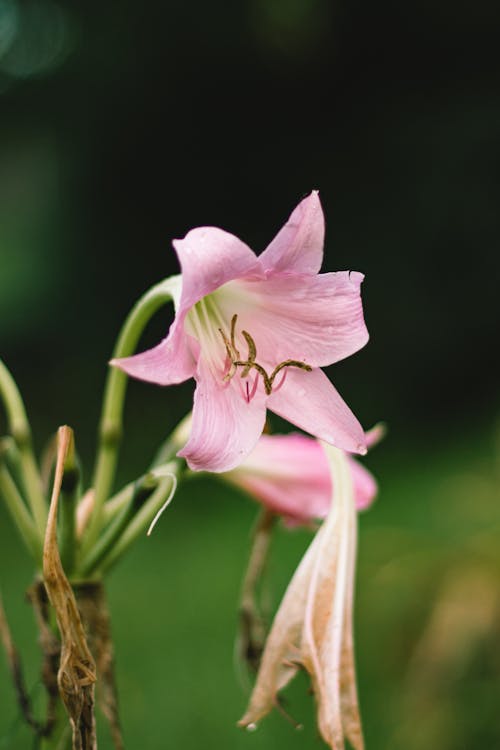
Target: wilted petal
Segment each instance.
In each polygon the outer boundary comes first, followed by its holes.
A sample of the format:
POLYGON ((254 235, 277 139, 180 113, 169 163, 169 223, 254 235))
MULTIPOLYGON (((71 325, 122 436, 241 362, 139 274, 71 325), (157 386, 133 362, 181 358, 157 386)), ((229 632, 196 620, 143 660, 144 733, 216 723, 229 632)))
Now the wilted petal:
POLYGON ((265 421, 265 394, 257 389, 252 399, 245 398, 245 382, 238 377, 225 384, 216 380, 209 366, 204 359, 200 358, 197 375, 197 387, 195 391, 191 434, 187 443, 178 455, 185 458, 191 469, 215 472, 228 471, 240 463, 256 444, 262 432, 265 421))
POLYGON ((315 274, 319 272, 323 257, 324 227, 324 218, 317 190, 313 191, 310 195, 302 200, 294 210, 286 223, 259 257, 265 269, 272 269, 273 271, 315 274))
POLYGON ((256 682, 246 712, 238 724, 244 726, 256 723, 276 706, 276 697, 279 691, 284 688, 296 673, 302 662, 300 647, 307 596, 318 547, 321 543, 322 533, 321 528, 308 548, 287 589, 279 608, 267 639, 256 682))
POLYGON ((356 517, 351 476, 345 456, 340 451, 325 445, 332 467, 332 476, 335 487, 335 501, 324 525, 322 547, 318 550, 307 598, 302 644, 302 660, 311 677, 318 705, 318 725, 323 738, 335 750, 344 749, 343 735, 349 731, 349 741, 355 740, 354 749, 362 750, 363 746, 357 702, 352 643, 352 604, 356 547, 356 517))
POLYGON ((318 369, 311 372, 290 368, 287 372, 285 385, 272 393, 268 399, 268 408, 272 411, 309 433, 337 447, 350 452, 366 454, 364 431, 356 418, 324 373, 318 369))
POLYGON ((335 499, 325 522, 309 547, 287 590, 274 621, 265 648, 256 682, 247 711, 240 722, 243 727, 256 722, 275 706, 277 692, 289 681, 300 664, 310 674, 317 702, 318 724, 321 735, 333 750, 344 750, 344 734, 357 750, 364 750, 357 700, 353 655, 352 632, 352 607, 356 545, 356 517, 350 471, 345 456, 335 448, 325 446, 332 470, 332 482, 336 488, 335 499), (291 666, 289 654, 295 654, 291 666))

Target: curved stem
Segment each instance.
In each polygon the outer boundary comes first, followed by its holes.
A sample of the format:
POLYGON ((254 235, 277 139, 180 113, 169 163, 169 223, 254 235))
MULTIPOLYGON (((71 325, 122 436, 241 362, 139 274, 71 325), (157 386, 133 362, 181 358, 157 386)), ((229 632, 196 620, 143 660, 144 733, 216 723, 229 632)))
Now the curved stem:
POLYGON ((102 574, 110 569, 118 560, 130 545, 140 534, 145 532, 162 507, 166 506, 171 499, 176 488, 176 474, 172 473, 167 476, 161 478, 158 485, 149 498, 142 506, 130 522, 118 540, 111 549, 108 555, 100 561, 96 574, 102 574))
POLYGON ((0 359, 0 397, 4 403, 9 429, 19 449, 20 461, 23 483, 29 505, 37 527, 42 537, 45 531, 48 510, 46 500, 43 493, 40 476, 32 448, 31 429, 27 417, 23 401, 13 377, 0 359))
MULTIPOLYGON (((121 438, 123 408, 128 376, 121 370, 112 366, 108 372, 99 430, 99 443, 93 484, 95 493, 94 508, 84 542, 84 552, 90 549, 98 536, 102 523, 103 506, 112 488, 116 467, 118 450, 121 438)), ((164 304, 173 299, 178 287, 180 277, 170 277, 152 288, 141 297, 128 316, 121 331, 114 350, 113 358, 121 358, 133 354, 141 335, 151 318, 164 304)))

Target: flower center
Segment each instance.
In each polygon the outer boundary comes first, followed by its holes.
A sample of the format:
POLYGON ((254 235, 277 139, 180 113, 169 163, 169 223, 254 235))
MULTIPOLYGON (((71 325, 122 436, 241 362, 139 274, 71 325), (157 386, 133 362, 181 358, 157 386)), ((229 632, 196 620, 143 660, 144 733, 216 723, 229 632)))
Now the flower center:
POLYGON ((224 342, 229 363, 229 368, 225 374, 223 379, 227 381, 231 380, 236 373, 238 368, 242 368, 240 378, 247 378, 253 368, 257 373, 256 380, 254 386, 253 392, 255 392, 258 374, 262 377, 266 395, 270 395, 272 393, 275 380, 278 373, 288 367, 295 367, 307 371, 311 371, 312 367, 306 363, 298 360, 287 359, 279 363, 269 375, 266 369, 256 361, 257 354, 257 350, 255 342, 251 335, 246 331, 242 329, 241 333, 245 340, 248 348, 248 355, 246 359, 242 359, 235 343, 235 339, 237 318, 237 314, 234 314, 231 320, 230 335, 229 339, 220 326, 218 330, 224 342))

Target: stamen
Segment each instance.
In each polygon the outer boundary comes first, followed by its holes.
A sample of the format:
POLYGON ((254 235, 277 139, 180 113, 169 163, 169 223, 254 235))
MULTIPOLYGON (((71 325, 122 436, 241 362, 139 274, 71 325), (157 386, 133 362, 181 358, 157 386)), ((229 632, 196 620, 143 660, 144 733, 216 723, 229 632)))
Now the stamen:
POLYGON ((241 378, 245 378, 248 374, 252 366, 255 361, 256 355, 256 345, 253 339, 250 334, 246 331, 242 329, 242 333, 247 343, 249 352, 248 353, 248 364, 244 368, 241 374, 241 378))
MULTIPOLYGON (((230 380, 234 375, 236 371, 235 360, 235 350, 233 346, 232 342, 230 343, 221 327, 219 331, 223 339, 226 349, 228 360, 229 358, 230 365, 226 373, 223 378, 224 382, 230 380)), ((233 332, 233 324, 232 326, 232 334, 233 332)), ((234 315, 233 318, 234 321, 234 315)))
POLYGON ((312 370, 311 366, 304 362, 289 359, 282 362, 278 365, 275 368, 269 379, 271 387, 277 374, 284 368, 289 367, 296 367, 304 370, 308 372, 312 370))
POLYGON ((237 319, 237 314, 234 314, 231 320, 231 333, 230 331, 231 339, 231 344, 232 348, 235 353, 237 358, 239 359, 240 354, 236 347, 235 342, 235 330, 237 319))
POLYGON ((230 334, 230 341, 227 337, 222 328, 218 328, 223 340, 230 365, 223 377, 223 381, 230 381, 235 374, 238 367, 242 367, 241 378, 247 378, 252 368, 257 371, 251 391, 247 382, 243 394, 248 404, 255 395, 259 374, 262 378, 266 395, 271 395, 275 378, 282 370, 286 370, 278 385, 274 390, 279 390, 285 381, 287 367, 295 367, 310 372, 313 368, 303 361, 288 359, 278 364, 269 376, 263 366, 256 362, 257 350, 255 342, 251 335, 245 330, 241 332, 248 346, 248 356, 246 360, 240 359, 240 355, 235 342, 237 314, 234 314, 231 319, 230 334))

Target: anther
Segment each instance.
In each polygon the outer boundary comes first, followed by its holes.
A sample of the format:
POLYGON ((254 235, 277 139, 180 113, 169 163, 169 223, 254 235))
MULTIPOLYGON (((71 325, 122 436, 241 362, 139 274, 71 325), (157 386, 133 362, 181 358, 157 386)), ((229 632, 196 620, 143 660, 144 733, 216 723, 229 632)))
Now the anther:
MULTIPOLYGON (((256 391, 258 375, 261 375, 266 395, 272 395, 274 381, 279 372, 288 367, 295 367, 308 372, 312 370, 311 366, 302 361, 290 359, 285 360, 277 365, 269 376, 265 368, 256 361, 257 351, 255 341, 247 331, 242 330, 242 335, 247 343, 248 355, 246 360, 242 360, 236 347, 235 340, 237 314, 234 314, 231 319, 230 334, 230 341, 227 337, 222 328, 218 329, 222 337, 230 364, 228 371, 224 374, 223 381, 229 381, 234 375, 238 367, 242 367, 241 378, 247 378, 251 369, 256 370, 256 377, 251 392, 247 382, 245 392, 246 401, 250 402, 256 391)), ((285 372, 276 390, 283 385, 286 373, 285 372)))

